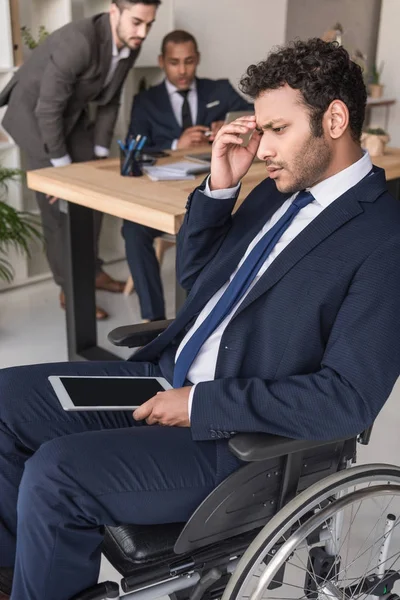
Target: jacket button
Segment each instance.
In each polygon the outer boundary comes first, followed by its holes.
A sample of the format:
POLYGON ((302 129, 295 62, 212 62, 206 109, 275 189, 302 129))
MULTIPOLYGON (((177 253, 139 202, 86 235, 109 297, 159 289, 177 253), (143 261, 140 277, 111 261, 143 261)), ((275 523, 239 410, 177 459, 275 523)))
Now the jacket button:
POLYGON ((217 434, 215 430, 210 430, 210 435, 212 438, 216 438, 217 436, 217 434))
POLYGON ((229 432, 225 431, 223 432, 224 438, 230 438, 231 436, 229 432))

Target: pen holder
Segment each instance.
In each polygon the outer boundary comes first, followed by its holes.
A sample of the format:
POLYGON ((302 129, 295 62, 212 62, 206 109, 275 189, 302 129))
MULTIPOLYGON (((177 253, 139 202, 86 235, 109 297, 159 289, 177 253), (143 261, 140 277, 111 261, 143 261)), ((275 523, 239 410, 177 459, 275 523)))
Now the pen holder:
POLYGON ((120 174, 123 176, 138 177, 143 175, 142 166, 141 168, 140 154, 139 157, 139 161, 136 157, 136 153, 132 152, 129 156, 121 149, 120 149, 120 174))

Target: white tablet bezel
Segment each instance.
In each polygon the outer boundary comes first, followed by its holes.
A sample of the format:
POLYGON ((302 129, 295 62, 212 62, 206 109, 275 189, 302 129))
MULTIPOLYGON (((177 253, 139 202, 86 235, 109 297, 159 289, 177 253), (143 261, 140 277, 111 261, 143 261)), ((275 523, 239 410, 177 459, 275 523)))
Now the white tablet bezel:
POLYGON ((121 406, 78 406, 74 405, 68 393, 61 380, 61 378, 70 378, 99 379, 149 379, 156 380, 165 390, 172 389, 172 387, 166 379, 162 377, 153 377, 149 376, 145 377, 127 376, 90 376, 68 375, 62 375, 56 376, 55 375, 47 377, 62 407, 66 411, 119 411, 136 410, 141 405, 121 406))

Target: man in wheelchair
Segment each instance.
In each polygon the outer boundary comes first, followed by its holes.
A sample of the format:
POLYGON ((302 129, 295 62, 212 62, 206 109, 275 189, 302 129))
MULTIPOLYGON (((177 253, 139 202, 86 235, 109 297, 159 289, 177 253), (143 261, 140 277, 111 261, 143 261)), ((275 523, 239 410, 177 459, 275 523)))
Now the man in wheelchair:
MULTIPOLYGON (((177 277, 189 296, 176 318, 165 330, 154 322, 150 327, 157 336, 127 361, 34 365, 1 370, 0 376, 0 590, 14 600, 64 600, 99 596, 78 594, 97 582, 105 525, 111 549, 117 530, 122 537, 121 572, 136 573, 131 556, 142 535, 158 536, 157 549, 136 577, 136 586, 153 574, 166 578, 164 557, 177 540, 174 559, 168 563, 168 577, 193 576, 193 550, 219 542, 210 562, 223 555, 222 544, 238 547, 236 557, 243 553, 242 533, 263 525, 297 490, 301 470, 304 488, 324 474, 342 468, 354 453, 354 446, 332 440, 350 440, 371 425, 387 399, 398 376, 400 361, 400 205, 387 191, 384 171, 374 166, 359 145, 367 96, 360 67, 351 61, 344 47, 316 39, 293 43, 270 54, 265 61, 249 67, 241 83, 243 92, 255 99, 255 117, 243 117, 221 128, 213 144, 211 174, 189 197, 177 247, 177 277), (130 414, 126 412, 63 412, 47 378, 51 375, 164 376, 175 388, 161 393, 130 414), (266 165, 266 176, 232 215, 241 183, 256 154, 266 165), (298 440, 272 450, 256 435, 249 449, 245 433, 272 434, 298 440), (315 453, 307 445, 332 441, 325 467, 315 467, 315 453), (213 503, 200 506, 194 528, 187 536, 182 525, 215 488, 213 503), (235 498, 235 528, 229 510, 219 510, 225 498, 235 498), (263 496, 267 481, 276 488, 270 498, 263 496), (248 518, 250 506, 260 499, 257 515, 248 518), (288 455, 291 469, 282 470, 281 455, 288 455), (248 147, 243 147, 241 135, 253 131, 248 147), (306 452, 300 463, 292 448, 306 452), (296 486, 287 474, 297 472, 296 486), (135 538, 124 523, 136 528, 135 538)), ((210 569, 204 579, 193 579, 191 598, 197 599, 220 577, 218 569, 210 569)), ((101 598, 119 597, 111 588, 101 598)), ((177 588, 172 592, 175 599, 186 597, 177 588)), ((234 567, 225 567, 225 581, 234 567)), ((139 346, 137 336, 126 343, 139 346)))

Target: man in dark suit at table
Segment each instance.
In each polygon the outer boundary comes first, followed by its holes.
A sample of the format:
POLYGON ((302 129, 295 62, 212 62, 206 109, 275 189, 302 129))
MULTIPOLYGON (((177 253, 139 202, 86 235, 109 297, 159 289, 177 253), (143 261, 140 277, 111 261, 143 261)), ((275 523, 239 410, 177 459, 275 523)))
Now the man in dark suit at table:
POLYGON ((400 203, 387 193, 385 175, 359 147, 367 97, 362 72, 343 47, 315 39, 285 47, 249 69, 242 85, 255 100, 255 117, 244 117, 218 131, 212 150, 211 176, 189 196, 184 222, 177 238, 177 277, 190 294, 174 322, 159 336, 125 361, 65 363, 19 367, 0 370, 0 577, 15 574, 12 600, 69 599, 98 580, 104 525, 185 522, 210 491, 241 464, 229 451, 228 439, 237 432, 263 432, 297 439, 330 440, 356 436, 373 422, 391 392, 400 372, 400 320, 398 306, 400 286, 400 203), (175 388, 157 394, 135 411, 133 420, 129 412, 64 412, 48 381, 49 375, 164 376, 175 388), (269 176, 255 187, 232 216, 242 180, 257 153, 269 176), (246 149, 242 147, 240 134, 255 131, 246 149))
MULTIPOLYGON (((138 56, 141 46, 154 20, 160 0, 112 0, 109 12, 68 24, 53 33, 35 49, 30 58, 18 71, 0 95, 0 106, 8 105, 2 125, 26 154, 28 170, 52 166, 57 167, 74 162, 81 162, 108 156, 119 108, 121 91, 125 79, 138 56), (96 104, 96 115, 93 123, 89 116, 89 103, 96 104)), ((38 192, 37 199, 41 214, 48 261, 55 281, 60 287, 60 305, 65 308, 63 249, 59 204, 57 200, 38 192)), ((94 212, 96 248, 96 288, 118 293, 123 292, 124 284, 113 279, 102 270, 102 262, 98 257, 98 241, 101 227, 102 213, 94 212)), ((97 307, 96 315, 98 319, 106 318, 107 312, 97 307)))
MULTIPOLYGON (((196 39, 187 31, 175 30, 164 37, 158 63, 165 73, 165 80, 160 84, 138 94, 133 101, 130 126, 128 135, 135 136, 139 134, 146 135, 148 139, 147 146, 162 150, 169 149, 192 149, 211 141, 224 122, 225 116, 230 111, 253 110, 253 106, 238 94, 227 79, 212 80, 195 77, 200 58, 196 39)), ((126 244, 126 254, 140 303, 142 319, 156 320, 165 318, 165 305, 159 266, 153 246, 154 238, 159 236, 162 232, 136 223, 125 221, 122 229, 126 244)))

